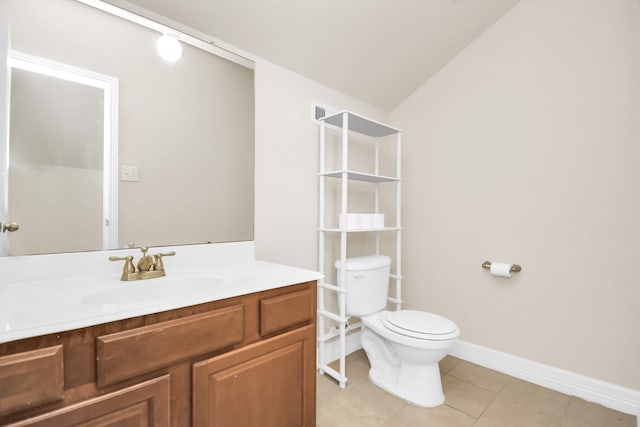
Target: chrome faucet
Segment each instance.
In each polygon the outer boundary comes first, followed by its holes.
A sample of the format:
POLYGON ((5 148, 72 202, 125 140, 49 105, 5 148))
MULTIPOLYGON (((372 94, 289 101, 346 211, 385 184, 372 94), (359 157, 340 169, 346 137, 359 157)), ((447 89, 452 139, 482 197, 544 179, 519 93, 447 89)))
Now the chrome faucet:
POLYGON ((122 281, 128 281, 145 279, 165 276, 166 275, 162 258, 166 256, 174 256, 175 252, 173 251, 166 253, 151 254, 147 255, 149 248, 147 247, 141 247, 142 255, 134 268, 133 262, 134 256, 118 257, 112 256, 108 257, 110 261, 125 261, 121 278, 122 281))

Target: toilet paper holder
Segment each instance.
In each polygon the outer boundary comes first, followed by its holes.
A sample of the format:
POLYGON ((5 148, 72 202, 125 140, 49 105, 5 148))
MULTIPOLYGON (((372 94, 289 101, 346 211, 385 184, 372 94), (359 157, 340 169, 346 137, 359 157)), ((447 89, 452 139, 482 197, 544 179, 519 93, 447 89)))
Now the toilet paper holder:
MULTIPOLYGON (((513 264, 510 269, 511 272, 520 272, 522 268, 521 267, 521 266, 517 264, 513 264)), ((482 264, 482 268, 489 269, 491 268, 491 264, 493 264, 489 261, 484 261, 482 264)))

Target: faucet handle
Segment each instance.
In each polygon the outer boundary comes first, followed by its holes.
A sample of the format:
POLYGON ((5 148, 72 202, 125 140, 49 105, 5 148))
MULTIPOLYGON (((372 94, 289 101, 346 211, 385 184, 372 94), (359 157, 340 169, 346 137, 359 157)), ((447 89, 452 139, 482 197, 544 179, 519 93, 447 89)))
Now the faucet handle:
POLYGON ((164 270, 164 266, 163 263, 162 258, 166 256, 175 256, 175 251, 170 251, 172 252, 163 253, 159 253, 154 255, 156 262, 156 270, 164 270))
POLYGON ((114 256, 110 256, 108 261, 125 261, 125 263, 123 269, 123 276, 129 273, 133 273, 135 272, 135 268, 133 265, 133 256, 119 257, 114 256))
POLYGON ((174 256, 176 255, 175 251, 169 251, 171 252, 163 253, 159 253, 155 255, 161 257, 168 256, 174 256))

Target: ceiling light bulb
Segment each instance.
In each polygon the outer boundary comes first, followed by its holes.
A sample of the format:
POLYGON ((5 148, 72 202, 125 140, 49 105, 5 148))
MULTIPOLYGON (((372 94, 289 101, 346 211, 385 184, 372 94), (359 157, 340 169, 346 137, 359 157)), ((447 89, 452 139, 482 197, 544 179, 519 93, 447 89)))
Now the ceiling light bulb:
POLYGON ((182 48, 180 43, 176 37, 165 34, 158 39, 156 44, 156 48, 158 53, 160 57, 169 62, 173 62, 178 60, 181 56, 182 52, 182 48))

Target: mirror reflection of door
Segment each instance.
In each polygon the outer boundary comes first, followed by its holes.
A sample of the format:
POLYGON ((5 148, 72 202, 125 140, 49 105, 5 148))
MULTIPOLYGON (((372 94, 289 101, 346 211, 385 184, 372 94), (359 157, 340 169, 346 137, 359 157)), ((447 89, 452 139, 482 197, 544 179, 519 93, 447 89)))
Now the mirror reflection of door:
POLYGON ((32 253, 67 252, 78 251, 86 248, 101 249, 102 245, 102 179, 103 117, 102 90, 25 70, 13 69, 11 80, 9 188, 8 197, 8 216, 20 222, 22 229, 9 237, 9 250, 11 255, 32 253))
POLYGON ((113 206, 104 208, 115 197, 105 193, 117 191, 110 185, 112 172, 111 159, 112 140, 105 146, 105 136, 109 137, 110 119, 105 120, 106 102, 110 103, 104 87, 99 87, 67 70, 63 73, 42 66, 10 60, 11 72, 8 196, 7 200, 8 218, 20 223, 20 231, 9 235, 8 255, 36 254, 80 251, 90 249, 98 250, 117 246, 117 242, 109 241, 116 224, 113 206))

